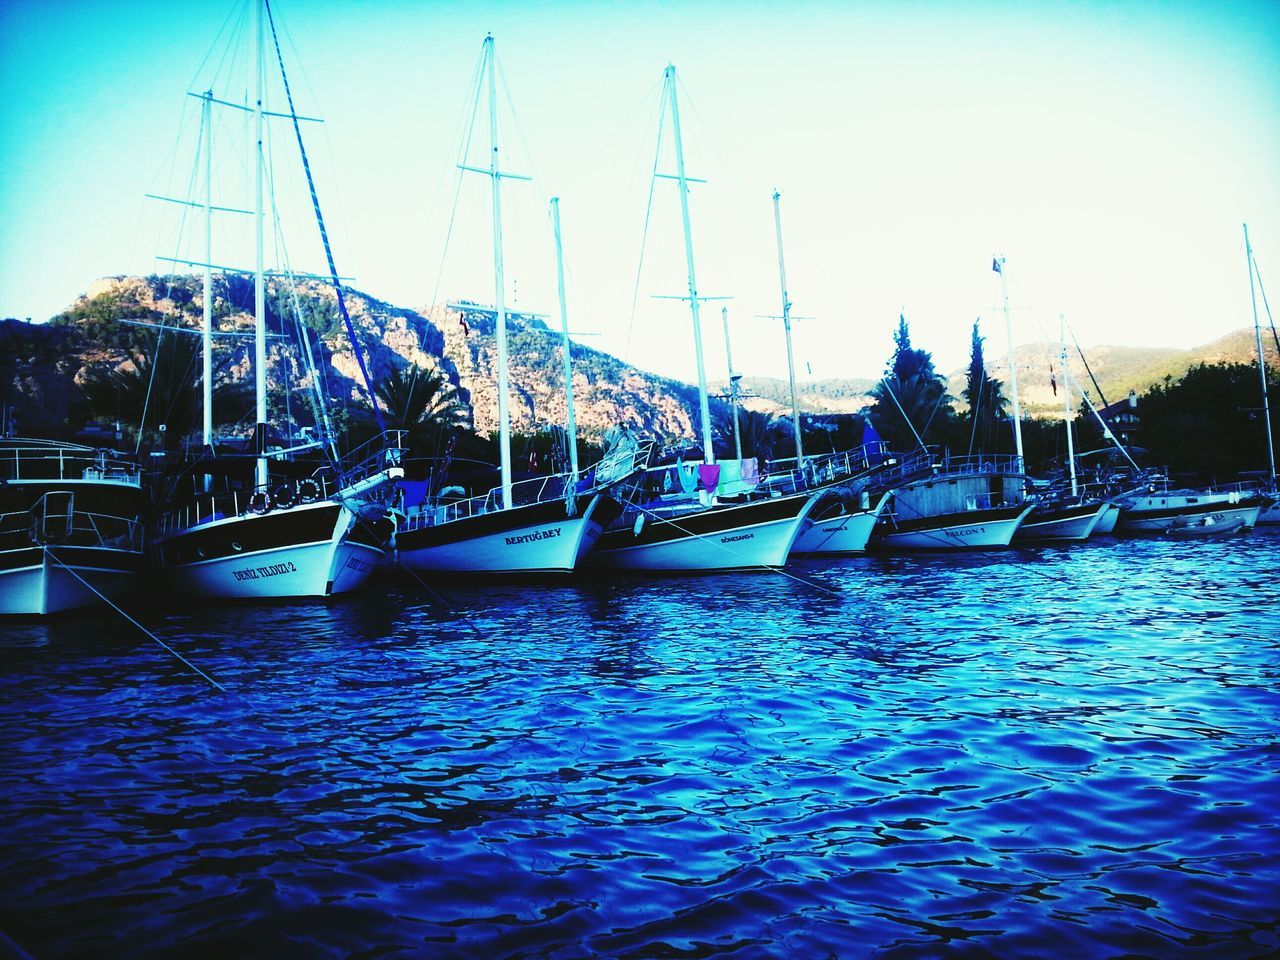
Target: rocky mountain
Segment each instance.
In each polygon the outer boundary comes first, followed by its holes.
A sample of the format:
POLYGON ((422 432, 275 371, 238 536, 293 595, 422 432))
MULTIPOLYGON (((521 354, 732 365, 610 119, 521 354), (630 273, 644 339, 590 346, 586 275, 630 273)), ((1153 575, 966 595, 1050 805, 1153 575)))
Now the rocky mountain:
MULTIPOLYGON (((6 361, 0 373, 23 403, 19 424, 65 423, 80 399, 75 386, 111 370, 132 371, 136 354, 152 350, 160 323, 196 334, 202 322, 203 302, 200 280, 190 276, 112 277, 98 281, 68 309, 44 325, 5 320, 0 330, 6 361)), ((495 313, 478 304, 457 303, 416 311, 391 305, 359 291, 347 291, 346 304, 375 380, 409 364, 440 369, 470 405, 477 433, 497 430, 495 313)), ((269 384, 277 421, 286 401, 303 409, 310 386, 294 331, 296 317, 319 338, 321 380, 329 396, 345 407, 366 404, 356 356, 339 318, 333 289, 320 281, 304 281, 298 286, 296 308, 283 282, 268 280, 269 384)), ((694 387, 642 371, 599 351, 573 344, 576 421, 584 436, 598 435, 615 424, 625 424, 670 438, 693 436, 691 413, 698 403, 694 387)), ((535 316, 508 314, 508 334, 512 429, 520 433, 566 422, 561 338, 535 316)), ((250 381, 252 347, 252 280, 229 274, 214 280, 215 367, 231 382, 250 381)))
MULTIPOLYGON (((42 324, 0 320, 0 386, 9 411, 25 432, 85 421, 90 413, 78 385, 113 370, 133 370, 136 358, 153 350, 159 323, 194 333, 200 328, 203 307, 200 281, 193 276, 105 277, 61 314, 42 324)), ((453 303, 415 310, 395 306, 358 291, 348 291, 347 305, 376 379, 411 364, 440 369, 470 406, 477 433, 497 431, 495 312, 479 304, 453 303)), ((268 308, 270 385, 276 420, 287 410, 298 421, 311 388, 293 331, 296 317, 316 336, 322 387, 340 408, 366 407, 357 361, 339 317, 331 287, 309 280, 298 286, 296 307, 282 282, 269 280, 268 308)), ((584 436, 598 435, 617 423, 670 439, 696 436, 697 393, 690 385, 642 371, 596 349, 572 345, 577 422, 584 436)), ((536 316, 511 313, 508 323, 513 431, 525 433, 566 422, 560 337, 536 316)), ((1251 362, 1256 355, 1253 331, 1241 330, 1193 350, 1095 346, 1084 351, 1109 401, 1170 377, 1177 378, 1196 362, 1251 362)), ((214 279, 215 360, 220 380, 244 383, 251 377, 252 279, 230 274, 214 279)), ((1058 344, 1034 343, 1018 347, 1019 387, 1026 414, 1056 416, 1061 401, 1051 385, 1049 368, 1060 387, 1062 378, 1058 344)), ((811 380, 797 384, 801 409, 810 413, 854 413, 869 405, 870 379, 811 380)), ((790 409, 789 386, 781 379, 742 378, 745 408, 783 415, 790 409)), ((1078 354, 1067 356, 1075 397, 1084 384, 1096 395, 1078 354)), ((1009 383, 1004 356, 993 350, 987 359, 992 376, 1009 383)), ((959 399, 965 386, 965 370, 949 376, 949 393, 959 399)), ((1280 365, 1271 336, 1264 339, 1269 362, 1280 365)), ((712 387, 723 395, 728 385, 722 381, 712 387)))

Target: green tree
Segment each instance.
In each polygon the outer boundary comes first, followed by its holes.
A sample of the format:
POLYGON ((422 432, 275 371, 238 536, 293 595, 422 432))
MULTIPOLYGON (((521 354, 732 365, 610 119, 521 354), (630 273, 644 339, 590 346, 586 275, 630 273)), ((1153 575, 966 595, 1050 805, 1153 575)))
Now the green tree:
MULTIPOLYGON (((1245 471, 1265 470, 1267 465, 1266 441, 1261 406, 1261 392, 1257 364, 1201 364, 1191 367, 1179 381, 1169 378, 1153 387, 1139 399, 1137 411, 1141 421, 1137 431, 1139 447, 1145 448, 1149 464, 1166 466, 1172 471, 1208 481, 1226 481, 1245 471)), ((1280 377, 1268 368, 1268 385, 1272 396, 1280 395, 1280 377)), ((1277 418, 1273 409, 1272 431, 1275 436, 1277 418)))
MULTIPOLYGON (((162 446, 171 451, 179 449, 184 439, 198 428, 202 418, 201 399, 201 344, 199 338, 183 333, 165 331, 160 333, 150 351, 134 353, 129 368, 87 375, 81 387, 91 409, 98 417, 122 421, 136 437, 139 432, 156 437, 162 433, 162 446)), ((243 386, 218 377, 216 370, 213 391, 213 418, 215 423, 236 422, 244 416, 249 406, 247 393, 243 386)))
POLYGON ((936 372, 930 352, 912 347, 907 320, 901 315, 894 336, 894 352, 881 379, 872 390, 874 401, 868 413, 879 435, 895 450, 910 450, 920 445, 917 435, 926 443, 945 441, 951 437, 954 417, 945 388, 945 380, 936 372))
POLYGON ((471 429, 471 412, 460 396, 457 389, 440 370, 411 365, 392 372, 374 384, 375 393, 386 411, 386 428, 406 431, 410 453, 414 456, 439 456, 451 433, 471 429))
MULTIPOLYGON (((794 457, 794 444, 789 418, 784 422, 764 412, 739 408, 738 413, 739 430, 743 458, 758 457, 762 463, 776 456, 784 458, 794 457)), ((713 411, 713 430, 717 457, 721 459, 728 459, 734 456, 735 450, 732 412, 727 404, 713 411)))
POLYGON ((968 410, 964 418, 969 425, 969 453, 976 451, 994 453, 999 451, 1002 432, 1006 432, 1005 417, 1006 400, 1003 395, 1001 382, 988 376, 985 369, 984 346, 985 338, 980 334, 979 321, 975 318, 971 338, 971 355, 967 377, 967 383, 963 395, 968 405, 968 410))

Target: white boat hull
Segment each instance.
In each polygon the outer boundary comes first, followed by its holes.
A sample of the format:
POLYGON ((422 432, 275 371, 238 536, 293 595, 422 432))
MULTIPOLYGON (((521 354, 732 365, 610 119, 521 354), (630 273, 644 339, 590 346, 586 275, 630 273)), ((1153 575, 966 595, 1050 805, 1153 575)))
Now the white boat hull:
POLYGON ((588 565, 595 569, 646 572, 696 572, 783 567, 819 495, 805 494, 737 505, 725 505, 668 516, 644 515, 640 527, 626 526, 608 531, 588 558, 588 565))
POLYGON ((405 531, 396 535, 397 560, 410 570, 429 573, 548 574, 569 574, 592 548, 604 530, 600 519, 610 520, 618 514, 617 504, 605 494, 594 494, 582 514, 567 517, 563 501, 544 502, 405 531))
POLYGON ((335 596, 355 590, 367 580, 382 555, 377 536, 345 505, 327 501, 260 515, 248 515, 215 521, 167 538, 160 544, 165 576, 174 588, 197 597, 257 600, 335 596), (274 529, 266 530, 266 521, 272 521, 274 529))
POLYGON ((865 552, 874 527, 890 496, 885 493, 874 508, 865 510, 856 509, 811 521, 801 532, 792 548, 792 556, 799 557, 814 555, 844 554, 865 552))
POLYGON ((1039 541, 1054 540, 1083 541, 1090 537, 1110 505, 1104 501, 1052 510, 1041 513, 1033 509, 1014 534, 1014 541, 1039 541))
POLYGON ((1016 530, 1033 507, 1028 505, 1017 509, 986 510, 932 517, 898 527, 883 522, 874 534, 870 545, 876 549, 927 550, 987 549, 1009 547, 1016 530))
POLYGON ((79 548, 69 549, 35 547, 28 550, 6 552, 22 564, 0 571, 0 615, 44 615, 102 605, 108 600, 115 600, 137 583, 142 554, 99 548, 79 548))
POLYGON ((1124 504, 1116 529, 1117 533, 1128 535, 1161 534, 1207 517, 1214 524, 1230 523, 1237 520, 1244 529, 1251 529, 1256 523, 1265 503, 1259 498, 1241 498, 1235 495, 1206 493, 1191 495, 1157 495, 1134 498, 1124 504))
MULTIPOLYGON (((1256 521, 1257 525, 1264 525, 1269 526, 1276 525, 1280 525, 1280 499, 1275 499, 1261 509, 1259 516, 1256 521)), ((1271 496, 1276 496, 1273 492, 1271 496)))
POLYGON ((1107 503, 1106 509, 1099 519, 1091 535, 1096 536, 1113 534, 1121 512, 1120 506, 1113 503, 1107 503))

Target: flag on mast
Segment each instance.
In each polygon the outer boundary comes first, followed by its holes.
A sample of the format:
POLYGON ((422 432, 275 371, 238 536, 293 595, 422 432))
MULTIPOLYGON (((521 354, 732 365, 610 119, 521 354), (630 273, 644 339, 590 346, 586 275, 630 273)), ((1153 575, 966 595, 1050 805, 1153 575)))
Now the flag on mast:
POLYGON ((992 267, 993 271, 998 274, 1002 274, 1001 264, 998 258, 993 257, 992 267))
POLYGON ((1050 374, 1050 382, 1055 398, 1057 394, 1056 381, 1053 365, 1049 364, 1050 374))

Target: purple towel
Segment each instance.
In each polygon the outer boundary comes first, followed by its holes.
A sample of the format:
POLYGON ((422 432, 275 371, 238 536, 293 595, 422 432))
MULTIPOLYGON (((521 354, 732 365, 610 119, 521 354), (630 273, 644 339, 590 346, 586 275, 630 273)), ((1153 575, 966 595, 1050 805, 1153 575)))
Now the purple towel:
POLYGON ((711 492, 717 487, 720 473, 720 466, 716 464, 709 465, 705 464, 698 465, 698 473, 701 488, 711 492))

